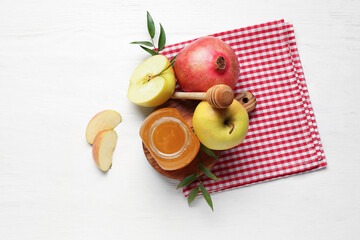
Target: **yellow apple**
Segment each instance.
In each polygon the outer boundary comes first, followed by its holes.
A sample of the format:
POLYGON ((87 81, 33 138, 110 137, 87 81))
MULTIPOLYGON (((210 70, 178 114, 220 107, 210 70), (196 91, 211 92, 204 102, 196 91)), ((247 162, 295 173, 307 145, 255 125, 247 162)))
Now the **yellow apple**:
POLYGON ((98 133, 104 130, 113 129, 122 121, 121 115, 117 112, 112 110, 105 110, 95 115, 90 121, 86 129, 86 137, 87 141, 91 144, 93 144, 94 140, 98 133))
POLYGON ((93 157, 96 164, 100 170, 105 171, 106 171, 111 167, 112 163, 112 154, 117 142, 117 135, 115 131, 113 130, 105 130, 101 132, 95 137, 95 138, 92 150, 93 157))
POLYGON ((165 102, 173 95, 175 88, 176 83, 174 71, 172 66, 168 67, 170 64, 169 60, 163 55, 156 55, 151 57, 146 60, 136 68, 131 77, 127 96, 129 100, 135 104, 147 107, 153 107, 161 105, 165 102), (164 71, 162 70, 167 69, 164 71))
POLYGON ((240 144, 244 139, 247 133, 249 122, 248 114, 244 107, 235 99, 227 109, 217 109, 212 107, 206 100, 199 103, 194 112, 193 119, 193 127, 196 134, 201 143, 210 149, 219 150, 223 150, 232 148, 240 144))

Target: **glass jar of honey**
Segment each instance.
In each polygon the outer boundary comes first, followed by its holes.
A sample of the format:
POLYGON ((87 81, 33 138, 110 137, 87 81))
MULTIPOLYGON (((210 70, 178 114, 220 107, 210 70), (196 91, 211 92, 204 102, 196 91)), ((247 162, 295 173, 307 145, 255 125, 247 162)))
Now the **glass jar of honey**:
POLYGON ((146 118, 140 129, 140 135, 145 145, 148 149, 155 160, 162 169, 170 171, 180 169, 188 165, 196 156, 200 147, 200 143, 190 127, 176 108, 162 108, 155 111, 146 118))

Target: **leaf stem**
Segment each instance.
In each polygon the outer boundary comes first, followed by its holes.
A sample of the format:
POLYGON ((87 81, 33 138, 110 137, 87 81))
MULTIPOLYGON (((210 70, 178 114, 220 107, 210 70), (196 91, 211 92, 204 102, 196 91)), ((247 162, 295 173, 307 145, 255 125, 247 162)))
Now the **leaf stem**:
POLYGON ((152 37, 151 41, 154 48, 155 49, 157 49, 157 51, 153 50, 158 53, 159 53, 159 49, 155 47, 155 45, 152 37))
POLYGON ((164 69, 157 74, 156 74, 150 77, 152 78, 148 79, 150 80, 158 76, 159 76, 169 68, 169 67, 174 65, 175 60, 176 56, 172 58, 169 65, 164 69))
POLYGON ((152 78, 156 77, 160 75, 164 72, 171 66, 173 65, 171 64, 168 65, 168 66, 159 73, 153 76, 152 77, 152 78))

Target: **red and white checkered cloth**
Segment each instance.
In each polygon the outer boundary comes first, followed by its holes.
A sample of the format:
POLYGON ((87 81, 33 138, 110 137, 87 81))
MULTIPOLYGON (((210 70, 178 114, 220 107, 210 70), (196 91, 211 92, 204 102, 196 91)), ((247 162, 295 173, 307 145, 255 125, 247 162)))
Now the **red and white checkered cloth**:
MULTIPOLYGON (((222 181, 215 181, 205 176, 200 177, 207 190, 211 193, 296 174, 325 167, 327 165, 307 87, 296 44, 293 26, 281 20, 219 33, 211 35, 223 40, 233 48, 238 58, 240 65, 240 76, 234 93, 250 91, 256 96, 258 105, 249 117, 250 121, 247 137, 238 147, 224 151, 220 158, 211 170, 222 181)), ((196 40, 196 39, 168 46, 163 50, 163 54, 170 59, 188 44, 196 40)), ((192 188, 199 185, 197 181, 183 189, 184 195, 188 195, 192 188)))

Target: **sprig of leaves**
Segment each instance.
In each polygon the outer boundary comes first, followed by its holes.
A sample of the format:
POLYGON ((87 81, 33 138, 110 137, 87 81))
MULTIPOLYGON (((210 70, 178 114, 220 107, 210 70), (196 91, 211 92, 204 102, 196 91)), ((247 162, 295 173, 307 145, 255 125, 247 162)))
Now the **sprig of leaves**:
POLYGON ((193 189, 192 190, 189 194, 188 197, 188 204, 190 205, 193 200, 195 199, 198 194, 199 190, 199 186, 197 187, 196 187, 193 189))
MULTIPOLYGON (((214 212, 212 200, 210 195, 203 184, 200 178, 199 180, 199 186, 196 187, 191 190, 188 196, 188 204, 190 205, 194 200, 197 196, 200 190, 204 197, 204 198, 212 210, 214 212)), ((194 182, 198 176, 197 174, 192 174, 186 177, 178 184, 177 189, 187 186, 194 182)), ((199 170, 200 170, 208 177, 217 181, 220 181, 220 179, 216 177, 213 173, 200 162, 199 163, 199 170)), ((201 150, 203 151, 210 156, 215 158, 218 159, 217 155, 210 149, 205 146, 201 144, 201 150)))
POLYGON ((195 181, 196 177, 197 179, 197 174, 192 174, 186 177, 178 184, 177 189, 181 188, 190 184, 195 181))
POLYGON ((164 49, 166 42, 166 35, 163 27, 160 22, 160 33, 158 41, 158 52, 164 49))
POLYGON ((211 157, 217 159, 218 159, 218 157, 212 150, 208 148, 204 145, 201 143, 200 142, 200 146, 201 150, 211 157))
POLYGON ((201 170, 205 175, 214 180, 219 181, 220 181, 220 179, 216 177, 213 173, 210 173, 212 172, 203 165, 204 164, 199 163, 199 166, 201 170))
POLYGON ((213 212, 214 211, 213 206, 212 200, 209 193, 208 192, 202 183, 201 181, 200 184, 200 189, 206 201, 211 208, 213 212))
POLYGON ((145 47, 141 45, 140 47, 152 55, 152 56, 157 55, 158 55, 158 52, 155 51, 151 49, 145 47))
POLYGON ((155 25, 152 17, 148 11, 147 12, 147 23, 148 31, 150 35, 151 39, 153 39, 155 35, 155 25))
POLYGON ((142 49, 154 56, 159 54, 159 52, 163 50, 165 46, 166 42, 166 36, 165 31, 161 23, 159 24, 160 26, 160 33, 159 35, 157 47, 155 46, 154 41, 156 30, 153 18, 152 17, 148 11, 147 13, 147 25, 149 36, 150 34, 151 41, 136 41, 129 43, 132 44, 139 44, 142 49), (148 47, 152 47, 153 49, 148 48, 148 47))

